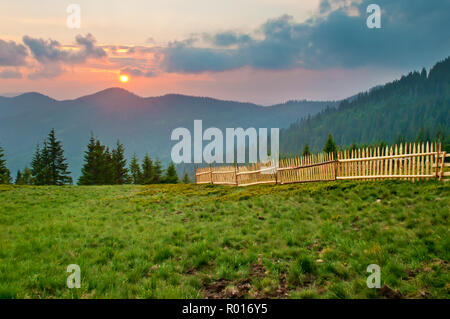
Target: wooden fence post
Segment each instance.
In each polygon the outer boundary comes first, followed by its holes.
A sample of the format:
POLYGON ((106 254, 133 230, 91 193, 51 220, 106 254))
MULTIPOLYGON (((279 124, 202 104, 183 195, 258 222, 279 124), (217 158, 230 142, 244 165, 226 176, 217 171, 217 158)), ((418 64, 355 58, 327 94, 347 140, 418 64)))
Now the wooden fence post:
POLYGON ((198 182, 197 169, 198 171, 198 166, 197 163, 194 167, 195 180, 195 184, 199 183, 198 182))
POLYGON ((238 178, 238 174, 239 170, 238 168, 238 164, 236 161, 235 166, 235 181, 237 186, 239 185, 238 178))
POLYGON ((212 166, 210 163, 210 178, 211 184, 215 184, 213 182, 213 173, 212 166))
POLYGON ((278 183, 278 168, 276 165, 275 170, 276 170, 275 175, 275 179, 277 185, 278 183))
POLYGON ((339 159, 340 158, 342 157, 342 153, 341 152, 338 154, 338 158, 334 159, 334 155, 332 154, 331 156, 332 160, 335 160, 335 168, 334 172, 335 170, 334 180, 337 180, 338 173, 339 159))
POLYGON ((435 175, 436 173, 436 178, 439 178, 439 167, 440 155, 441 145, 439 140, 439 144, 436 144, 436 152, 437 150, 436 159, 436 170, 435 175))

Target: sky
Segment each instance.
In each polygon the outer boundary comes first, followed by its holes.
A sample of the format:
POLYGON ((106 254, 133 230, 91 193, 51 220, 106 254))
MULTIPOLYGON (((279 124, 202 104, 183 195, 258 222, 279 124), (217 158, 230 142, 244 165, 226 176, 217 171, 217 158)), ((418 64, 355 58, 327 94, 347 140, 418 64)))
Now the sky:
POLYGON ((268 105, 294 99, 327 100, 341 99, 395 79, 410 71, 429 67, 450 54, 450 1, 446 0, 303 0, 127 0, 74 0, 70 1, 54 0, 0 0, 0 95, 36 91, 58 99, 71 99, 110 87, 122 87, 141 96, 155 96, 171 93, 176 93, 258 103, 268 105), (380 18, 381 28, 369 28, 366 23, 371 14, 366 8, 374 2, 381 10, 380 18), (69 26, 75 22, 71 4, 76 4, 80 9, 79 29, 69 26), (125 84, 120 81, 121 74, 129 78, 125 84))

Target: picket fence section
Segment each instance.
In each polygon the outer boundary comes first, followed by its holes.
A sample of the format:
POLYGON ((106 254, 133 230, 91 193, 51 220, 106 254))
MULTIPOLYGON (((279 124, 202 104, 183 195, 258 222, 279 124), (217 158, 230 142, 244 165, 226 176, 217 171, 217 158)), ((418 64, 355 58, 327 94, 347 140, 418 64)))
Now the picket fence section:
POLYGON ((208 184, 246 186, 260 184, 283 184, 342 180, 370 180, 401 179, 414 181, 433 178, 448 181, 450 176, 450 172, 445 169, 450 167, 450 163, 444 163, 450 155, 441 151, 441 143, 408 143, 382 148, 362 148, 349 151, 338 152, 336 159, 333 154, 323 153, 300 157, 284 159, 280 160, 278 167, 274 166, 273 163, 259 163, 247 165, 211 166, 196 169, 196 184, 208 184))

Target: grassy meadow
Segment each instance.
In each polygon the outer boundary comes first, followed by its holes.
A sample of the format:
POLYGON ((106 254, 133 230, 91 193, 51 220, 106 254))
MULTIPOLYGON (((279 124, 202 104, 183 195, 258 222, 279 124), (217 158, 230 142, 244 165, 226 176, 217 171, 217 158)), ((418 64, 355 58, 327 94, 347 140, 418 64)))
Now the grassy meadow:
POLYGON ((449 241, 450 183, 428 181, 412 183, 408 181, 360 182, 300 184, 238 188, 206 185, 96 186, 43 187, 0 185, 0 298, 394 298, 449 298, 450 286, 449 263, 449 241), (368 264, 379 264, 383 289, 369 289, 366 285, 368 264), (77 263, 81 269, 81 289, 68 289, 66 266, 77 263))

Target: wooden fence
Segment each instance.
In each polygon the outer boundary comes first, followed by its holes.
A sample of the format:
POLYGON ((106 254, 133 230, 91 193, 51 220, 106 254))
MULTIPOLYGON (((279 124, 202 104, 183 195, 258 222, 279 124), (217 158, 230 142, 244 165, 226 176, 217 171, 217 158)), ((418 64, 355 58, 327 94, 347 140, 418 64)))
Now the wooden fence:
POLYGON ((239 165, 198 168, 196 172, 196 184, 210 184, 244 186, 273 183, 280 184, 343 180, 368 180, 401 179, 414 181, 433 178, 448 181, 450 176, 450 172, 445 169, 450 167, 450 163, 445 163, 445 159, 450 156, 441 150, 441 143, 408 143, 382 148, 362 148, 350 151, 339 152, 336 159, 333 154, 324 153, 306 156, 280 160, 278 167, 270 163, 259 163, 248 165, 239 165))

